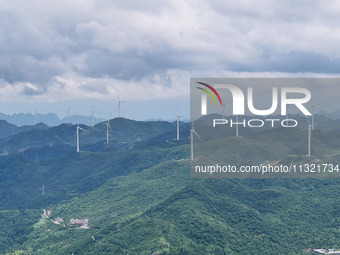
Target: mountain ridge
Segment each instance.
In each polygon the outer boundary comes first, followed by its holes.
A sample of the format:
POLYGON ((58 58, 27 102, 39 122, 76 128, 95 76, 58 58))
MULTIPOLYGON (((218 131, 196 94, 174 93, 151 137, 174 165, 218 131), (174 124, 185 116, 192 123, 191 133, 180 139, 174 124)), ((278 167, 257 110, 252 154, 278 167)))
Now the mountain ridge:
MULTIPOLYGON (((77 153, 69 138, 74 142, 75 126, 65 124, 45 130, 35 130, 24 133, 14 139, 27 144, 30 148, 23 152, 14 152, 0 161, 0 213, 3 217, 3 230, 0 239, 0 253, 59 255, 64 254, 171 254, 229 254, 301 254, 302 250, 315 247, 337 247, 340 202, 337 194, 339 179, 190 179, 190 149, 188 137, 191 125, 183 123, 181 127, 181 141, 175 140, 176 123, 153 122, 147 123, 118 118, 110 122, 117 135, 113 142, 123 147, 105 147, 105 126, 102 122, 94 127, 81 126, 90 131, 81 134, 81 152, 77 153), (42 151, 62 145, 74 149, 52 157, 42 157, 37 160, 27 154, 31 150, 42 151), (89 219, 89 229, 77 229, 70 223, 71 219, 89 219), (48 138, 57 133, 66 137, 66 141, 52 143, 48 138), (41 216, 43 209, 53 211, 49 217, 41 216), (58 216, 64 220, 61 224, 52 223, 58 216), (22 223, 21 227, 15 227, 15 222, 22 223)), ((307 129, 296 129, 284 130, 279 128, 260 132, 255 132, 243 137, 234 137, 231 132, 217 141, 201 141, 209 146, 226 145, 224 159, 234 164, 245 162, 259 164, 268 160, 287 160, 290 154, 306 155, 307 129)), ((339 140, 340 136, 337 132, 314 130, 312 154, 325 161, 340 162, 339 140)), ((203 138, 210 136, 199 129, 203 138)))

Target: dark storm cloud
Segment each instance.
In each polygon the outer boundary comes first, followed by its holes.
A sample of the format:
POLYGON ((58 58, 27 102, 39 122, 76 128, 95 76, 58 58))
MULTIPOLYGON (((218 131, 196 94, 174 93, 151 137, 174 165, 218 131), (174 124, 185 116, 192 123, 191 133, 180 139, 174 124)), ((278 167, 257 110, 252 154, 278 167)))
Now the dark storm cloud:
POLYGON ((82 75, 87 76, 99 78, 109 76, 118 79, 122 79, 127 80, 132 78, 135 79, 140 79, 153 72, 153 70, 142 59, 131 53, 117 54, 119 53, 113 53, 106 50, 96 50, 88 54, 84 59, 83 68, 80 72, 82 75))
POLYGON ((30 96, 43 95, 41 94, 45 93, 45 89, 41 88, 38 90, 28 87, 24 87, 22 93, 24 95, 30 96))

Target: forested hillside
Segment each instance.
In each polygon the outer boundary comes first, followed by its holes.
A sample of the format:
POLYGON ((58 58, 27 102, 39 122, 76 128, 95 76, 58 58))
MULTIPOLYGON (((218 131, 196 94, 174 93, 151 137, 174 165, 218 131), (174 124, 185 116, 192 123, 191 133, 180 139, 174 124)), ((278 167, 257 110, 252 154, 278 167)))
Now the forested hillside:
MULTIPOLYGON (((311 248, 339 248, 340 200, 338 195, 339 179, 204 179, 190 178, 190 148, 188 143, 189 125, 184 125, 180 142, 175 139, 175 125, 157 122, 150 132, 151 124, 126 121, 126 127, 116 131, 125 134, 128 146, 123 146, 125 139, 110 141, 109 145, 97 140, 102 131, 98 128, 89 132, 83 141, 92 151, 70 152, 65 152, 53 157, 44 157, 37 160, 24 153, 14 153, 0 160, 1 210, 2 233, 0 239, 0 254, 60 254, 238 254, 299 254, 311 248), (130 132, 135 133, 134 137, 129 137, 130 132), (82 220, 87 223, 73 223, 82 220), (144 138, 135 142, 136 137, 144 138)), ((228 135, 218 143, 231 145, 226 149, 225 160, 235 164, 242 162, 257 164, 268 161, 284 161, 304 159, 306 131, 297 129, 291 131, 289 136, 280 129, 257 132, 239 138, 228 135)), ((313 155, 324 161, 340 162, 339 134, 325 131, 315 131, 313 138, 313 155)), ((39 147, 39 140, 48 141, 55 130, 67 130, 71 138, 72 126, 60 126, 44 131, 37 131, 21 134, 27 141, 28 150, 39 147)), ((46 143, 40 148, 56 148, 46 143)), ((203 140, 205 134, 201 129, 203 140)))

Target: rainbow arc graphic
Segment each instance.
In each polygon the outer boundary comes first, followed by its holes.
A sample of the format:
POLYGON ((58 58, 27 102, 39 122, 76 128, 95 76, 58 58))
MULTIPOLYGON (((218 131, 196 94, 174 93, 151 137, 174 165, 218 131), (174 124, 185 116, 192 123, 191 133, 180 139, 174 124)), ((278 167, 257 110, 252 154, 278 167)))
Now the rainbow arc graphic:
POLYGON ((197 87, 197 89, 203 90, 202 91, 206 92, 212 98, 216 106, 217 105, 217 102, 213 94, 215 94, 217 97, 221 106, 222 106, 222 101, 218 93, 217 92, 213 87, 205 83, 202 82, 197 82, 198 84, 200 84, 206 87, 206 88, 197 87), (212 92, 209 91, 208 89, 210 89, 212 92), (207 90, 206 88, 208 88, 207 90), (212 93, 213 92, 213 93, 212 93))

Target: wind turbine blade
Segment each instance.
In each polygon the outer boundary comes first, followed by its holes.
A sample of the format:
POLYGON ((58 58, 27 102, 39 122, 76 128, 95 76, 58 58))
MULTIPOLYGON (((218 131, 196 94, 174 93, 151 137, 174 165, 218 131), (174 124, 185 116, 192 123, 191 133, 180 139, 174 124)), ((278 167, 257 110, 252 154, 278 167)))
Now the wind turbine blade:
POLYGON ((189 141, 191 137, 191 133, 188 138, 189 141))
POLYGON ((118 99, 119 102, 120 100, 120 98, 117 92, 116 91, 116 95, 118 99))
POLYGON ((193 131, 200 140, 202 140, 202 139, 194 129, 193 131))

